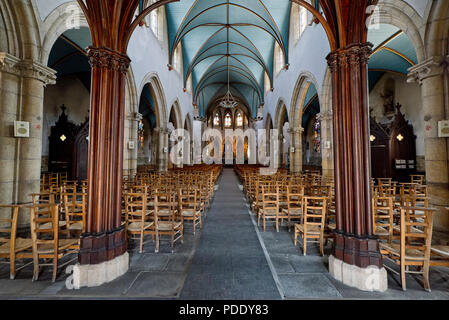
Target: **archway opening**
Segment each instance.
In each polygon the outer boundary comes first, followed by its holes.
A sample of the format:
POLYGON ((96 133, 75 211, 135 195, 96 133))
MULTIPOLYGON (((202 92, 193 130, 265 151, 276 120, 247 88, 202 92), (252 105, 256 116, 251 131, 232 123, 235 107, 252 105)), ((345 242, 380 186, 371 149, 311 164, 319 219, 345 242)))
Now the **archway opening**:
MULTIPOLYGON (((58 176, 59 182, 70 180, 87 180, 90 96, 91 82, 91 69, 85 49, 91 44, 90 30, 86 27, 82 27, 78 29, 70 29, 61 34, 53 45, 49 55, 47 66, 57 71, 57 80, 55 85, 47 86, 44 91, 44 104, 42 138, 42 160, 41 171, 43 177, 47 177, 51 174, 58 176)), ((43 179, 44 184, 49 179, 43 179)))

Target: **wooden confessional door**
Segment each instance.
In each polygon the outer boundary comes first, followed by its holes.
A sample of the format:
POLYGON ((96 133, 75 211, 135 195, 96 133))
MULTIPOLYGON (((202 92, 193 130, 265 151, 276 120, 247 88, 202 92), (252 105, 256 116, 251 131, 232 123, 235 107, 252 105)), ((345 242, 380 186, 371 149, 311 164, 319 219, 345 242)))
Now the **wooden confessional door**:
POLYGON ((86 120, 85 124, 81 125, 81 128, 77 135, 75 139, 74 147, 73 160, 73 171, 72 175, 75 180, 87 180, 88 170, 88 159, 89 143, 88 139, 89 135, 89 122, 90 121, 86 120))
POLYGON ((372 178, 387 178, 389 175, 389 169, 390 165, 388 147, 387 145, 371 145, 371 158, 372 178))

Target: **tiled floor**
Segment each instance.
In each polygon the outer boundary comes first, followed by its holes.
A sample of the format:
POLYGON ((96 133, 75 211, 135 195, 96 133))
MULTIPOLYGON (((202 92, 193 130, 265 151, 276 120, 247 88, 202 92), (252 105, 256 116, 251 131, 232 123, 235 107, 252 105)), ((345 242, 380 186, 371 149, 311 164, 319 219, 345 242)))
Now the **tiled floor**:
MULTIPOLYGON (((308 255, 303 257, 300 243, 296 248, 293 244, 292 235, 284 225, 278 234, 273 226, 269 224, 266 233, 256 226, 254 217, 250 213, 232 169, 224 169, 212 206, 202 230, 193 237, 191 225, 185 228, 185 240, 183 244, 177 243, 173 255, 167 242, 162 244, 160 253, 154 254, 154 245, 151 241, 145 245, 143 254, 139 254, 136 249, 130 249, 130 271, 116 280, 100 287, 77 290, 67 290, 65 282, 68 276, 62 270, 56 282, 52 285, 50 269, 44 269, 38 282, 31 282, 32 266, 26 268, 18 273, 16 280, 9 280, 8 265, 0 265, 0 299, 127 299, 190 299, 194 300, 215 299, 332 299, 449 299, 449 268, 431 268, 431 293, 424 291, 419 277, 410 275, 407 279, 408 290, 404 293, 401 289, 398 276, 389 273, 389 290, 384 293, 369 293, 350 288, 335 280, 329 275, 327 257, 320 257, 316 245, 310 245, 308 255)), ((330 252, 330 246, 326 247, 326 253, 330 252)))

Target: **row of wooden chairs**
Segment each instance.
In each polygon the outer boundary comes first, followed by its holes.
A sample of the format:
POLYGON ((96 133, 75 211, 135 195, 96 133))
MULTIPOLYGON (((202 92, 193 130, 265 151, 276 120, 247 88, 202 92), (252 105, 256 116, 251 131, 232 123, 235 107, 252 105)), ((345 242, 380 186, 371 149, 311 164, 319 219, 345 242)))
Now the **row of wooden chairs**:
POLYGON ((79 248, 79 237, 73 238, 67 237, 61 238, 59 226, 59 212, 58 205, 52 203, 29 205, 2 205, 0 208, 6 209, 10 209, 11 214, 6 218, 0 219, 0 223, 4 226, 0 231, 11 236, 0 238, 0 258, 7 259, 10 266, 10 279, 15 279, 16 272, 33 263, 34 267, 32 281, 38 280, 41 267, 49 265, 53 266, 52 282, 55 282, 58 270, 59 269, 74 261, 76 258, 60 264, 59 261, 69 255, 78 252, 79 248), (17 237, 17 226, 20 209, 25 210, 29 210, 30 218, 30 228, 31 238, 25 238, 17 237), (16 261, 19 259, 32 259, 32 262, 24 264, 20 268, 16 268, 16 261))

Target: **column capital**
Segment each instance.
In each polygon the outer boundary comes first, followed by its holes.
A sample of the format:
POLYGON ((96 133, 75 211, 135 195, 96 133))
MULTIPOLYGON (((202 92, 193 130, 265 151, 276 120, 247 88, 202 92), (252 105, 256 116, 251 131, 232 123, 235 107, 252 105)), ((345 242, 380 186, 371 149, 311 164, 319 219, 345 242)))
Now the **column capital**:
POLYGON ((322 112, 318 114, 317 114, 316 118, 320 121, 332 120, 333 118, 333 113, 330 111, 325 111, 327 112, 322 112))
POLYGON ((373 45, 368 42, 360 43, 352 44, 344 48, 339 49, 330 53, 327 57, 328 64, 332 73, 336 71, 338 66, 349 66, 347 65, 356 66, 362 64, 367 64, 371 53, 373 45))
POLYGON ((126 55, 106 48, 101 48, 89 47, 87 54, 90 63, 93 67, 109 69, 120 72, 126 74, 129 68, 131 62, 130 58, 126 55))
POLYGON ((416 82, 421 85, 425 79, 442 75, 444 71, 447 66, 449 61, 448 57, 439 56, 435 56, 428 59, 423 62, 412 67, 407 70, 409 70, 407 82, 409 83, 416 82))
POLYGON ((127 115, 127 119, 131 121, 135 121, 137 122, 142 120, 143 119, 143 115, 138 112, 132 112, 127 115))
POLYGON ((301 133, 304 132, 304 128, 300 127, 293 127, 288 129, 288 133, 293 134, 297 133, 301 133))
POLYGON ((34 61, 30 60, 22 60, 18 65, 18 67, 21 71, 21 75, 25 78, 30 78, 38 80, 44 83, 44 85, 52 85, 56 84, 56 71, 52 69, 34 61))
POLYGON ((20 61, 20 59, 16 57, 5 52, 0 52, 0 71, 12 74, 17 76, 21 76, 21 71, 19 67, 18 69, 18 65, 20 61))
POLYGON ((157 131, 161 134, 169 134, 170 132, 171 131, 167 128, 158 128, 160 129, 156 129, 154 130, 159 130, 157 131))
POLYGON ((4 52, 0 52, 0 71, 12 74, 20 77, 36 79, 44 83, 44 85, 55 84, 56 82, 56 71, 52 69, 34 61, 29 59, 22 60, 14 56, 4 52))

